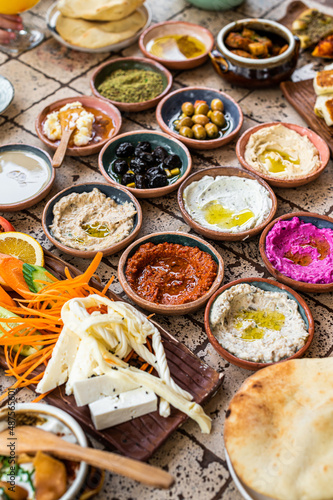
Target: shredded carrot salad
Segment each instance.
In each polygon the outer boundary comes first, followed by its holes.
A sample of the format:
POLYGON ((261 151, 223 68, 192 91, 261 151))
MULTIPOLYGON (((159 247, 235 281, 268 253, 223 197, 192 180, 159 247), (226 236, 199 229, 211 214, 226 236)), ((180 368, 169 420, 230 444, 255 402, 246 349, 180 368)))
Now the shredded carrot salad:
MULTIPOLYGON (((39 281, 46 286, 38 293, 31 293, 31 298, 16 300, 19 304, 14 307, 0 301, 0 305, 20 317, 0 318, 0 346, 3 346, 7 365, 6 375, 15 377, 16 381, 10 388, 21 388, 36 384, 42 379, 46 367, 63 327, 61 316, 61 309, 66 302, 73 298, 86 297, 91 294, 105 295, 114 278, 112 277, 101 292, 96 289, 89 284, 101 261, 103 255, 99 251, 84 273, 73 278, 70 274, 68 268, 65 269, 66 280, 57 280, 51 275, 52 283, 39 281), (28 356, 22 358, 22 348, 31 348, 28 356)), ((149 365, 133 351, 126 357, 125 362, 132 360, 139 369, 152 371, 153 367, 149 365)), ((151 343, 147 337, 147 346, 152 353, 151 343)), ((7 391, 0 396, 0 401, 7 397, 7 391)), ((106 313, 107 309, 102 307, 98 310, 102 313, 106 313)), ((37 397, 34 401, 40 401, 46 394, 37 397)), ((87 311, 91 314, 97 308, 91 308, 87 311)))

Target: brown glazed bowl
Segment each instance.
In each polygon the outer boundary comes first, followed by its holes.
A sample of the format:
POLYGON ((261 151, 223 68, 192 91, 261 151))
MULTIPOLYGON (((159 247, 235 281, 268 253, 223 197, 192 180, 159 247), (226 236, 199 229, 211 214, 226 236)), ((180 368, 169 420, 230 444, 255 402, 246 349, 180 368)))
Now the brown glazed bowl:
POLYGON ((178 232, 159 232, 144 236, 133 243, 125 250, 121 256, 118 266, 118 279, 127 296, 136 304, 140 307, 151 312, 168 316, 173 316, 182 315, 194 312, 203 307, 210 297, 220 286, 224 276, 224 264, 221 255, 208 243, 197 236, 186 233, 178 232), (126 277, 126 265, 128 260, 138 249, 142 245, 149 242, 156 244, 167 242, 198 248, 211 256, 217 264, 218 268, 216 277, 211 287, 203 296, 196 300, 188 303, 175 305, 168 305, 155 303, 144 299, 135 292, 129 284, 126 277))
POLYGON ((102 64, 95 69, 90 80, 90 86, 93 94, 97 97, 112 104, 124 112, 137 112, 146 110, 155 107, 159 102, 170 90, 172 86, 173 80, 171 73, 162 65, 150 59, 134 57, 129 57, 125 58, 112 59, 102 64), (105 78, 118 69, 128 70, 135 69, 151 71, 161 75, 163 83, 163 92, 154 98, 146 101, 129 103, 111 100, 101 95, 98 90, 98 86, 102 83, 105 78))
POLYGON ((35 129, 40 140, 54 151, 58 148, 60 141, 52 141, 43 133, 43 125, 46 119, 47 115, 54 111, 58 111, 62 107, 69 103, 76 102, 76 101, 80 102, 85 109, 87 107, 97 111, 96 112, 100 111, 112 119, 114 127, 101 141, 95 142, 91 142, 84 146, 76 146, 68 147, 66 151, 66 155, 71 156, 86 156, 98 153, 105 143, 118 134, 122 124, 122 118, 118 109, 110 103, 97 98, 93 96, 75 96, 77 97, 66 98, 56 101, 44 108, 38 115, 35 122, 35 129))
POLYGON ((196 24, 180 21, 167 21, 165 22, 157 23, 146 29, 141 35, 139 39, 139 45, 140 49, 145 56, 158 62, 170 69, 177 70, 191 69, 201 65, 207 60, 214 45, 214 38, 210 31, 196 24), (193 36, 202 42, 205 46, 206 50, 202 55, 184 60, 169 60, 158 57, 150 53, 147 49, 147 44, 152 40, 158 37, 168 36, 166 35, 188 35, 193 36))
POLYGON ((244 360, 232 354, 227 350, 223 348, 216 338, 211 329, 210 324, 210 313, 214 302, 221 293, 233 286, 243 283, 249 284, 266 291, 280 292, 282 289, 288 296, 288 298, 295 300, 298 304, 298 309, 307 327, 309 333, 309 337, 303 347, 291 356, 280 361, 279 362, 302 357, 310 346, 312 342, 314 334, 314 321, 310 309, 302 297, 296 292, 287 286, 270 279, 253 277, 251 278, 244 278, 233 281, 223 286, 212 295, 205 309, 205 329, 209 340, 214 348, 222 358, 234 365, 244 369, 255 371, 276 363, 261 363, 244 360))
POLYGON ((256 235, 261 232, 268 223, 274 218, 277 208, 277 199, 271 187, 259 177, 249 173, 241 169, 232 167, 221 167, 223 166, 204 169, 194 173, 184 180, 178 191, 178 204, 184 220, 197 232, 210 239, 226 241, 242 241, 248 238, 256 235), (248 230, 235 233, 231 233, 213 230, 203 227, 190 216, 185 207, 183 196, 184 190, 193 182, 198 181, 206 175, 214 177, 221 176, 235 176, 255 180, 265 187, 269 194, 272 202, 272 208, 267 218, 258 226, 248 230))
POLYGON ((296 67, 299 54, 300 43, 298 37, 295 37, 288 28, 277 22, 266 19, 243 19, 229 24, 222 28, 217 37, 217 48, 210 53, 210 58, 217 73, 223 78, 234 85, 251 88, 263 88, 277 85, 282 81, 289 79, 296 67), (277 56, 264 59, 252 59, 233 54, 227 47, 224 42, 229 32, 239 30, 244 27, 264 32, 276 34, 285 39, 289 46, 285 52, 277 56))
POLYGON ((295 280, 283 274, 273 267, 266 254, 266 237, 269 232, 278 221, 283 220, 290 220, 294 217, 297 217, 307 223, 310 223, 320 228, 330 228, 333 232, 333 218, 314 213, 306 212, 293 212, 281 216, 272 221, 264 230, 261 235, 259 243, 259 248, 261 256, 267 269, 272 276, 279 281, 293 288, 304 292, 315 293, 327 293, 333 291, 333 283, 321 284, 309 283, 295 280))
POLYGON ((276 122, 273 122, 255 126, 245 131, 236 143, 236 154, 239 161, 244 168, 262 178, 271 185, 276 187, 291 188, 301 186, 309 183, 318 178, 326 167, 330 159, 330 151, 328 146, 324 140, 319 135, 307 128, 295 124, 276 122), (280 124, 296 132, 302 136, 307 136, 319 153, 321 164, 315 172, 296 179, 277 179, 265 174, 260 173, 247 163, 245 159, 245 150, 251 135, 261 129, 280 124))

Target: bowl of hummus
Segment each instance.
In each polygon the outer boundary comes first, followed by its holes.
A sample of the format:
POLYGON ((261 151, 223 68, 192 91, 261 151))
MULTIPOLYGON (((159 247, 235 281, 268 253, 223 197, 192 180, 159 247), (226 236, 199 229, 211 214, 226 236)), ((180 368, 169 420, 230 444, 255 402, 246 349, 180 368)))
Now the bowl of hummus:
POLYGON ((178 204, 185 221, 197 232, 215 240, 244 240, 259 233, 274 217, 277 206, 277 201, 274 193, 270 186, 259 177, 238 168, 228 167, 215 167, 198 171, 187 178, 181 185, 178 191, 178 204))
POLYGON ((260 242, 260 252, 267 269, 276 279, 299 290, 320 293, 333 291, 333 218, 313 213, 303 212, 296 212, 283 215, 270 223, 261 235, 260 242))
POLYGON ((280 187, 297 187, 308 183, 316 179, 323 171, 327 165, 330 158, 330 152, 326 143, 319 135, 307 128, 293 124, 276 122, 272 122, 250 128, 239 139, 236 146, 236 152, 238 159, 244 168, 258 175, 267 181, 270 185, 280 187))
POLYGON ((313 340, 314 330, 314 322, 310 309, 300 295, 288 287, 270 279, 258 278, 244 278, 232 282, 222 287, 210 298, 205 311, 205 328, 209 340, 215 349, 224 359, 237 366, 251 370, 257 370, 269 365, 285 360, 303 356, 313 340))
POLYGON ((140 231, 142 223, 142 211, 139 203, 133 195, 123 188, 100 183, 88 183, 73 186, 62 191, 53 197, 46 205, 43 212, 42 223, 44 231, 49 240, 58 248, 64 252, 77 257, 92 258, 100 250, 105 256, 115 254, 133 241, 140 231))

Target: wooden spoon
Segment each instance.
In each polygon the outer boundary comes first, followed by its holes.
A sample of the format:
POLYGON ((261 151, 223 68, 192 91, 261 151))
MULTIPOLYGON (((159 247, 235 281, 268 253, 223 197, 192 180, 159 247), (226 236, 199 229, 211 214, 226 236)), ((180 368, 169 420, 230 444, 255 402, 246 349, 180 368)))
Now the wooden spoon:
POLYGON ((59 112, 59 116, 61 127, 62 133, 60 143, 53 157, 52 162, 53 167, 57 168, 61 166, 67 150, 70 138, 76 127, 76 122, 79 116, 79 112, 83 108, 78 106, 67 110, 59 112))
POLYGON ((104 469, 125 476, 143 483, 150 486, 161 488, 167 488, 171 487, 174 481, 173 477, 168 473, 156 467, 113 453, 99 450, 92 448, 86 448, 76 444, 70 443, 50 432, 30 426, 17 426, 14 431, 15 437, 11 436, 9 430, 2 431, 0 434, 0 454, 7 456, 10 452, 10 443, 15 449, 15 454, 18 455, 24 453, 30 454, 39 451, 47 452, 57 457, 75 461, 83 461, 95 467, 104 469))

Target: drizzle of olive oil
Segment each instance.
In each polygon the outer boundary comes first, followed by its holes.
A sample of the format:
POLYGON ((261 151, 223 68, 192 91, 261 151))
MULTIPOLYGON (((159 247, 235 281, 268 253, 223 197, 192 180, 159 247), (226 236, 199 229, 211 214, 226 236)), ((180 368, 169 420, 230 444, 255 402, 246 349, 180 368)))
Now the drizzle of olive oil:
POLYGON ((94 222, 96 223, 82 225, 82 228, 89 236, 99 238, 103 238, 109 235, 110 231, 107 225, 99 223, 100 222, 94 222))
POLYGON ((296 165, 300 165, 300 161, 299 157, 294 157, 288 154, 278 150, 274 149, 266 149, 259 157, 260 162, 267 166, 270 172, 275 173, 284 172, 287 168, 286 161, 292 164, 296 165))
POLYGON ((167 36, 158 37, 148 42, 147 49, 151 54, 162 59, 169 60, 185 60, 200 56, 206 52, 206 48, 203 42, 202 42, 195 37, 188 35, 165 35, 167 36))
POLYGON ((263 338, 264 334, 264 329, 268 329, 278 331, 280 331, 285 321, 285 315, 277 311, 265 310, 241 310, 235 319, 235 326, 238 330, 242 330, 244 321, 251 321, 254 323, 245 328, 241 338, 247 341, 254 341, 263 338))
POLYGON ((204 216, 206 221, 210 224, 217 225, 222 228, 229 229, 234 227, 238 227, 243 225, 247 222, 254 217, 254 213, 250 209, 245 209, 237 213, 224 207, 217 202, 213 203, 209 204, 205 210, 204 216))

